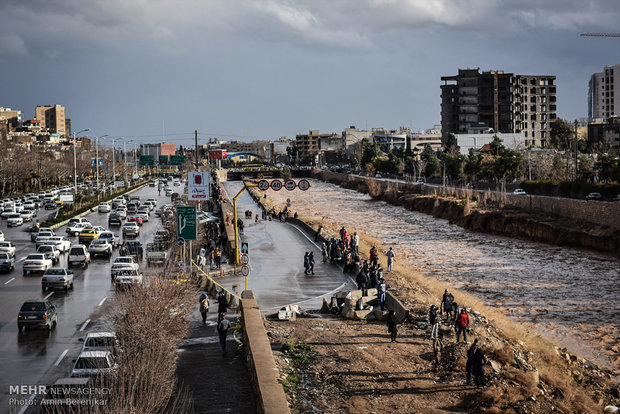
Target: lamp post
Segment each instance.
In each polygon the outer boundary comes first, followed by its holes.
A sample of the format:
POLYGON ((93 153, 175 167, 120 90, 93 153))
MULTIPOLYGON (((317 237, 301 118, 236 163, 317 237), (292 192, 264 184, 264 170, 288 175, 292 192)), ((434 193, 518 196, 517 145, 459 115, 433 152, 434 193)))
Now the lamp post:
POLYGON ((134 157, 135 175, 138 175, 137 156, 137 142, 134 141, 134 157))
POLYGON ((96 169, 96 173, 97 187, 96 185, 97 192, 97 196, 98 200, 100 196, 100 192, 99 190, 100 186, 99 175, 99 163, 98 148, 98 144, 99 138, 103 139, 109 135, 107 134, 100 137, 96 137, 96 157, 95 161, 96 169))
POLYGON ((116 187, 115 166, 115 138, 112 138, 112 183, 114 186, 114 191, 116 191, 116 187))
POLYGON ((127 167, 128 169, 127 160, 126 143, 128 142, 123 139, 124 151, 124 178, 125 184, 126 186, 128 181, 127 172, 127 167))
POLYGON ((91 130, 87 128, 87 129, 82 130, 77 133, 73 132, 73 139, 74 171, 74 205, 77 200, 77 168, 76 147, 76 135, 79 135, 80 133, 89 131, 91 130))

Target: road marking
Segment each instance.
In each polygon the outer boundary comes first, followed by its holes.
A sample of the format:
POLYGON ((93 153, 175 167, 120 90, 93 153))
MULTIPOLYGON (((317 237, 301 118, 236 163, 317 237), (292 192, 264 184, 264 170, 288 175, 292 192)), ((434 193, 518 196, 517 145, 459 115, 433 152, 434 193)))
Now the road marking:
POLYGON ((49 293, 46 297, 45 296, 43 300, 46 300, 54 294, 54 292, 49 293))
POLYGON ((65 349, 59 357, 55 363, 54 366, 58 366, 62 360, 68 352, 68 349, 65 349))
POLYGON ((29 398, 28 400, 19 412, 18 414, 24 414, 29 407, 30 407, 30 403, 33 401, 36 396, 36 394, 32 394, 29 398))
POLYGON ((26 260, 26 257, 24 257, 22 258, 17 260, 16 263, 18 263, 22 262, 26 260))
POLYGON ((87 319, 83 324, 80 329, 80 331, 84 331, 87 325, 89 324, 90 320, 91 319, 87 319))
POLYGON ((103 305, 102 304, 106 301, 107 297, 104 297, 99 303, 98 305, 99 307, 103 305))
POLYGON ((10 283, 11 282, 15 280, 15 278, 12 278, 10 279, 4 283, 5 285, 10 283))

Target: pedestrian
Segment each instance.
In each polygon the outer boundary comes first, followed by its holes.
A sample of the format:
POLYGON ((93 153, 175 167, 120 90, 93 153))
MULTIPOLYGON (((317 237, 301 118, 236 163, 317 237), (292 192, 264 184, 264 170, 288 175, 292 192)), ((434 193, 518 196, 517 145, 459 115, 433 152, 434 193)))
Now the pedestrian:
POLYGON ((433 352, 435 360, 436 368, 436 370, 439 370, 441 363, 441 354, 443 350, 443 342, 442 337, 438 337, 436 336, 433 340, 433 352))
POLYGON ((314 266, 315 262, 314 257, 314 252, 310 252, 309 256, 308 257, 309 268, 308 271, 311 272, 312 275, 314 275, 314 266))
POLYGON ((221 252, 219 248, 220 247, 216 247, 215 252, 215 262, 217 269, 220 269, 221 263, 221 252))
POLYGON ((473 354, 471 365, 471 369, 474 377, 474 382, 476 386, 485 387, 484 372, 484 366, 487 362, 485 357, 480 347, 478 347, 473 354))
POLYGON ((472 370, 472 362, 473 356, 478 346, 478 339, 475 339, 474 342, 468 350, 467 352, 466 373, 466 384, 469 385, 471 384, 472 370))
POLYGON ((355 231, 354 234, 352 238, 352 249, 356 254, 358 253, 359 243, 359 236, 355 231))
POLYGON ((321 226, 320 224, 315 234, 315 241, 318 241, 319 237, 320 237, 321 231, 323 228, 322 224, 321 226))
POLYGON ((207 315, 209 307, 209 300, 207 292, 206 291, 201 294, 199 298, 200 312, 202 316, 202 324, 206 324, 207 315))
POLYGON ((363 270, 356 276, 357 289, 363 291, 366 287, 367 281, 366 283, 367 277, 363 270))
POLYGON ((304 271, 304 275, 308 275, 309 267, 310 269, 309 256, 309 252, 305 252, 303 261, 304 271))
POLYGON ((221 321, 225 314, 227 310, 227 304, 226 297, 223 291, 220 291, 217 298, 218 308, 218 323, 221 321))
POLYGON ((391 246, 386 254, 387 258, 387 271, 391 273, 392 269, 394 258, 395 255, 392 247, 391 246))
POLYGON ((325 243, 322 243, 321 251, 322 255, 322 263, 328 262, 327 261, 327 247, 325 243))
POLYGON ((384 311, 386 306, 386 293, 389 289, 389 285, 386 283, 384 278, 380 278, 378 286, 377 289, 377 293, 381 310, 384 311))
POLYGON ((394 310, 390 310, 388 314, 387 323, 388 328, 388 332, 390 333, 391 342, 397 342, 396 338, 397 336, 398 329, 397 328, 397 319, 396 314, 394 310))
POLYGON ((212 249, 210 252, 210 270, 214 270, 215 266, 215 250, 212 249))
POLYGON ((437 308, 435 305, 431 305, 429 312, 429 323, 431 326, 431 334, 430 338, 432 339, 436 339, 438 335, 439 320, 437 308))
POLYGON ((222 317, 218 324, 217 328, 219 336, 220 345, 223 352, 223 355, 226 355, 226 344, 227 334, 230 327, 230 321, 225 317, 227 313, 222 313, 222 317))
POLYGON ((446 322, 448 322, 453 316, 453 308, 454 296, 450 293, 448 289, 445 289, 442 299, 441 307, 441 311, 445 313, 446 317, 446 322))
POLYGON ((460 334, 463 333, 463 338, 464 342, 467 342, 467 329, 469 325, 470 322, 469 317, 465 309, 463 308, 456 322, 458 330, 457 331, 456 340, 457 344, 459 342, 460 334))

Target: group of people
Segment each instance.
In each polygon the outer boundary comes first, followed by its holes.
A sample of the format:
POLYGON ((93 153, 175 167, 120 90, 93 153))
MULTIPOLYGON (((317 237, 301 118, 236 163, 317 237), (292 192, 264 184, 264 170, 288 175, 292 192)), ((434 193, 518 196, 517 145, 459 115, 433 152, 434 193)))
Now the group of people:
MULTIPOLYGON (((219 291, 217 295, 216 300, 218 307, 217 329, 219 338, 220 345, 224 355, 226 355, 226 342, 228 331, 231 325, 230 322, 226 317, 226 315, 228 304, 226 297, 223 291, 219 291)), ((208 293, 205 291, 199 295, 199 310, 201 314, 203 326, 206 322, 210 304, 208 293)))
POLYGON ((205 239, 205 243, 201 248, 197 257, 197 264, 202 267, 204 267, 208 265, 210 270, 220 269, 222 261, 222 251, 226 238, 224 230, 218 222, 214 222, 210 223, 207 223, 204 228, 205 239))

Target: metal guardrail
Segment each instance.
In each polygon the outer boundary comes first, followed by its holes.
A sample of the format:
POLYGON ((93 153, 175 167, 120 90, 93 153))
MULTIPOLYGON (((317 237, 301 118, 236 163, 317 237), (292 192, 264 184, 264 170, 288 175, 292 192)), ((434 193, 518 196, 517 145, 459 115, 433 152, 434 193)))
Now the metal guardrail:
POLYGON ((193 261, 191 261, 194 267, 200 271, 203 275, 209 279, 215 284, 228 293, 241 301, 241 297, 227 289, 223 286, 217 282, 205 272, 192 260, 193 261))

